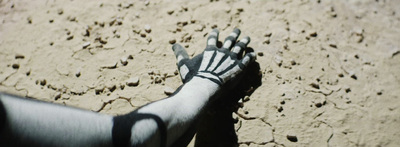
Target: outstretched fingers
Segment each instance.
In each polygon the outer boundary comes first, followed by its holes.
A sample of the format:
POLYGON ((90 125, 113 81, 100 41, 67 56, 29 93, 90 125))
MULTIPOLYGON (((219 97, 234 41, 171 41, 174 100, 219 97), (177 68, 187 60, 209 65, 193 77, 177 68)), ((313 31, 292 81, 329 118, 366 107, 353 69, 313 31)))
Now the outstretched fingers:
POLYGON ((207 41, 207 46, 214 46, 216 47, 218 39, 219 33, 218 29, 213 29, 210 33, 208 38, 207 41))
POLYGON ((179 44, 174 44, 172 47, 173 50, 177 60, 177 65, 180 66, 183 64, 183 61, 186 61, 184 60, 189 59, 189 56, 185 49, 179 44))
POLYGON ((245 49, 246 49, 247 46, 250 42, 250 37, 246 36, 237 43, 235 45, 232 50, 232 51, 236 56, 239 55, 241 56, 242 51, 245 49))
POLYGON ((229 50, 230 48, 231 50, 232 45, 235 44, 237 39, 241 32, 240 29, 236 28, 233 31, 225 40, 222 48, 225 49, 229 50))

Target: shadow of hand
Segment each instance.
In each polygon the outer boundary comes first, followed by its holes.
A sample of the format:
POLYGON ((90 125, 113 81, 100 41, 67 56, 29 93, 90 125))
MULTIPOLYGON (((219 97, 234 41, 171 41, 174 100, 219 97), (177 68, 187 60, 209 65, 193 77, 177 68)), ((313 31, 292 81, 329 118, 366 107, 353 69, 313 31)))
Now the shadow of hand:
POLYGON ((234 147, 238 146, 238 139, 235 130, 234 125, 235 121, 232 117, 232 113, 237 111, 239 107, 238 101, 246 96, 250 96, 254 91, 257 88, 262 85, 261 80, 262 76, 260 73, 260 66, 258 62, 254 62, 248 65, 248 69, 246 70, 238 84, 233 89, 220 94, 218 99, 210 105, 206 110, 207 110, 203 115, 197 127, 197 131, 195 145, 197 147, 234 147))

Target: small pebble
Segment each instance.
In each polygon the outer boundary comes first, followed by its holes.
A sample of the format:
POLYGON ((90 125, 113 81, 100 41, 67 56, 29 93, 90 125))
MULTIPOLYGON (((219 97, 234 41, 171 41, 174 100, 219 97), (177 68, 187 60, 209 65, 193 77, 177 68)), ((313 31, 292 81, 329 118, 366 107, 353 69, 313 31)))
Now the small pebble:
POLYGON ((61 92, 56 92, 54 95, 54 99, 57 100, 61 98, 61 92))
POLYGON ((144 38, 145 36, 146 38, 146 34, 145 33, 141 33, 140 36, 144 38))
POLYGON ((45 86, 47 82, 46 79, 44 79, 40 81, 40 85, 45 86))
POLYGON ((271 37, 272 33, 273 32, 268 31, 266 33, 265 31, 264 37, 271 37))
POLYGON ((26 57, 24 55, 18 54, 15 56, 15 59, 24 59, 26 57))
POLYGON ((69 40, 72 40, 74 37, 72 34, 71 36, 69 36, 65 39, 69 40))
POLYGON ((173 94, 175 90, 173 88, 169 87, 165 87, 164 89, 164 93, 167 95, 169 95, 173 94))
POLYGON ((78 69, 75 74, 76 77, 80 77, 81 73, 81 69, 78 69))
POLYGON ((355 80, 357 80, 357 77, 354 72, 350 72, 349 74, 351 75, 349 76, 355 80))
POLYGON ((129 58, 125 57, 122 57, 120 60, 123 65, 127 65, 128 63, 127 59, 129 58))
POLYGON ((30 17, 28 17, 27 20, 29 24, 32 24, 32 18, 30 17))
POLYGON ((291 65, 296 65, 296 61, 293 59, 290 60, 291 65))
POLYGON ((12 67, 14 69, 19 69, 20 67, 20 65, 18 64, 13 64, 12 67))
POLYGON ((86 42, 82 45, 83 49, 85 49, 90 46, 91 43, 90 42, 86 42))
POLYGON ((317 103, 314 105, 318 108, 322 107, 322 103, 317 103))
POLYGON ((263 56, 265 54, 262 52, 258 52, 257 55, 259 56, 263 56))
POLYGON ((317 32, 313 31, 315 32, 311 32, 309 35, 312 37, 317 37, 317 32))
POLYGON ((316 89, 320 89, 320 88, 319 84, 315 83, 312 83, 309 85, 316 89))
POLYGON ((335 44, 329 44, 329 46, 333 48, 337 48, 337 45, 335 44))
POLYGON ((61 15, 63 14, 63 9, 58 9, 57 12, 60 16, 61 15))
POLYGON ((147 33, 150 33, 151 31, 151 26, 149 25, 145 25, 144 28, 147 33))
POLYGON ((137 86, 139 83, 140 82, 139 77, 133 77, 131 78, 126 81, 126 85, 129 86, 137 86))
POLYGON ((297 136, 289 134, 288 133, 287 138, 288 140, 292 142, 297 142, 298 141, 297 136))
POLYGON ((168 13, 167 14, 171 15, 172 14, 174 13, 174 10, 170 10, 166 12, 168 13))
POLYGON ((281 66, 283 61, 281 56, 276 55, 274 58, 275 63, 280 67, 281 66))
POLYGON ((170 40, 169 41, 170 44, 175 44, 176 42, 176 40, 174 39, 170 40))
POLYGON ((134 56, 130 55, 126 58, 132 60, 134 58, 132 57, 134 56))

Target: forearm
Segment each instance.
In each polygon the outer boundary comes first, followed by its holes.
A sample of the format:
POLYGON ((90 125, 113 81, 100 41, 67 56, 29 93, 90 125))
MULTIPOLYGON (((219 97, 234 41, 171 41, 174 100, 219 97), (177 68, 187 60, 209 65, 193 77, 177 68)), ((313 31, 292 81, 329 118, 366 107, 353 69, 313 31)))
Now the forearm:
MULTIPOLYGON (((202 110, 207 104, 212 96, 219 90, 219 86, 215 83, 207 79, 195 77, 187 83, 174 95, 168 98, 152 103, 137 110, 137 114, 148 114, 161 117, 160 118, 166 126, 167 132, 167 145, 170 145, 185 133, 191 125, 193 125, 194 121, 198 116, 202 110)), ((148 143, 160 142, 159 140, 161 139, 159 127, 155 120, 145 119, 140 121, 136 122, 132 129, 131 143, 139 142, 139 144, 143 143, 149 145, 148 143), (141 130, 146 129, 146 132, 141 130)))
POLYGON ((0 146, 4 145, 7 146, 110 146, 112 142, 111 136, 112 120, 112 116, 102 115, 89 111, 42 102, 20 98, 14 96, 6 95, 0 93, 0 102, 3 106, 1 119, 6 122, 0 128, 0 146))

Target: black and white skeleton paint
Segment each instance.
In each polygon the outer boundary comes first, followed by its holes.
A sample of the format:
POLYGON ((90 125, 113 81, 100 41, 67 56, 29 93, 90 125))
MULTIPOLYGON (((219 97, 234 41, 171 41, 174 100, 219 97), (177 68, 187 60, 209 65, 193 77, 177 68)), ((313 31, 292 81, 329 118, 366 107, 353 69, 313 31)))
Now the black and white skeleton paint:
POLYGON ((250 41, 250 37, 246 37, 237 42, 236 41, 240 33, 240 29, 236 29, 226 38, 222 48, 217 48, 218 30, 214 29, 209 35, 207 42, 207 46, 203 53, 191 59, 190 59, 184 48, 177 43, 172 47, 177 59, 177 63, 182 80, 184 83, 172 96, 146 105, 130 113, 119 116, 112 116, 100 114, 94 112, 22 98, 16 96, 0 93, 0 146, 113 146, 186 146, 194 135, 195 129, 196 121, 201 113, 210 101, 219 91, 224 90, 224 87, 228 82, 236 79, 249 63, 254 61, 255 57, 254 53, 246 53, 242 59, 244 50, 250 41))

